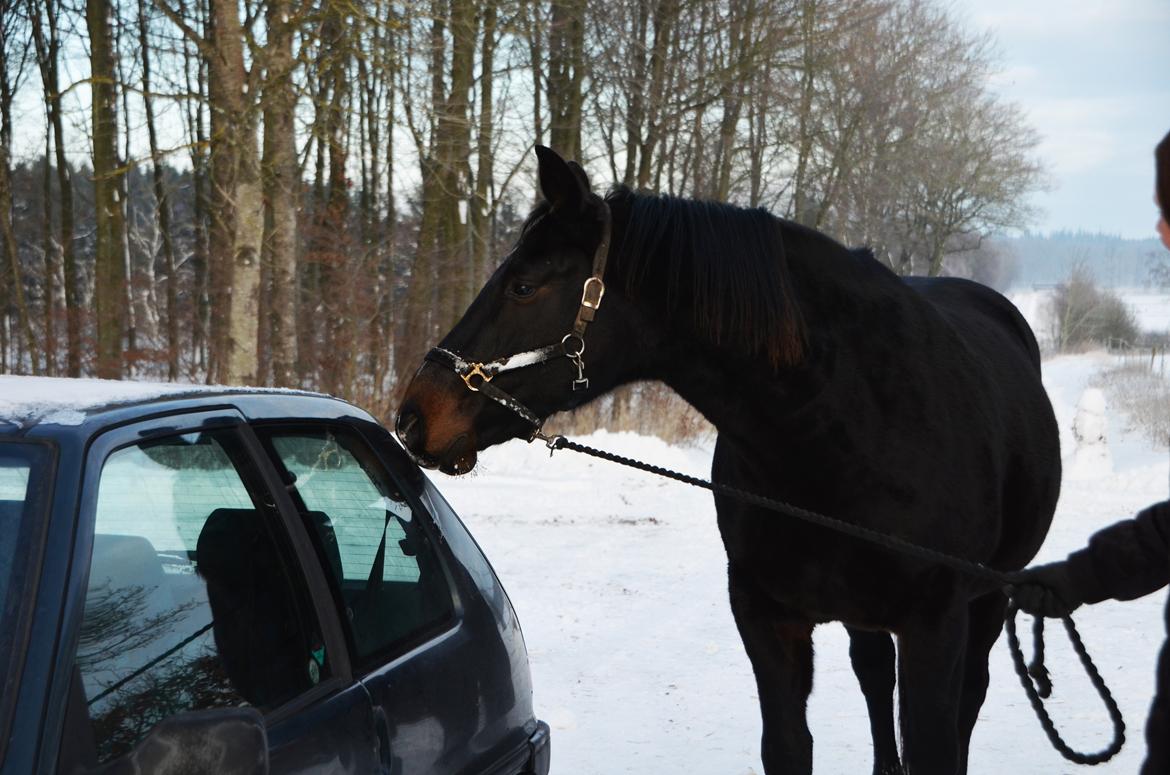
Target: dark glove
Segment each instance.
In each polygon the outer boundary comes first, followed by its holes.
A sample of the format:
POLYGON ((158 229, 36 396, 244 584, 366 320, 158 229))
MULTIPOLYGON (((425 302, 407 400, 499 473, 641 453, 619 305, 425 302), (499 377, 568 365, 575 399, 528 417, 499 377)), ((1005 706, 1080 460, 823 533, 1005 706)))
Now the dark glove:
POLYGON ((1068 563, 1062 561, 1026 569, 1018 574, 1018 578, 1010 594, 1020 610, 1037 616, 1052 617, 1060 617, 1072 612, 1084 602, 1078 591, 1077 585, 1070 571, 1068 563))

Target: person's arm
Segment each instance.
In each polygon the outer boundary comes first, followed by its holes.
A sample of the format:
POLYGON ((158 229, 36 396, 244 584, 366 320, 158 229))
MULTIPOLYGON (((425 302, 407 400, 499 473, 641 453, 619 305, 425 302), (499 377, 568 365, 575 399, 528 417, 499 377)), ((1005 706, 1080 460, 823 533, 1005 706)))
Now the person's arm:
POLYGON ((1095 603, 1106 599, 1129 600, 1148 594, 1170 583, 1170 500, 1148 507, 1132 519, 1121 521, 1094 534, 1087 547, 1071 554, 1065 561, 1030 568, 1022 572, 1013 596, 1021 610, 1045 616, 1058 616, 1074 609, 1083 603, 1095 603))
POLYGON ((1081 602, 1094 603, 1105 599, 1128 600, 1146 595, 1170 583, 1170 500, 1146 508, 1133 519, 1119 522, 1096 533, 1090 540, 1088 547, 1070 555, 1068 561, 1070 573, 1080 580, 1081 602))

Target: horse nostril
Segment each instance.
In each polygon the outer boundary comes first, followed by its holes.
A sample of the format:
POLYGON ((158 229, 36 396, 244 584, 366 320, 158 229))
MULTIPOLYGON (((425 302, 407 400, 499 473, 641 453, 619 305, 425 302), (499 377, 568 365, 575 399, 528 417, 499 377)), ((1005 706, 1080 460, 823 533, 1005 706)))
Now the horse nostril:
POLYGON ((423 432, 423 425, 420 417, 417 412, 412 409, 405 409, 399 414, 396 425, 397 434, 400 440, 408 450, 419 451, 419 445, 422 440, 423 432))

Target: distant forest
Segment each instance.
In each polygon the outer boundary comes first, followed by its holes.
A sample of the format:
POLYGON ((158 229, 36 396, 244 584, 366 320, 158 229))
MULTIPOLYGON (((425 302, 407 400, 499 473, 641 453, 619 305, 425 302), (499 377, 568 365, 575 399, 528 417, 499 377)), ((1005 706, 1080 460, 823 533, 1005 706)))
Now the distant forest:
POLYGON ((1075 269, 1082 268, 1098 285, 1108 288, 1149 288, 1170 287, 1170 277, 1167 273, 1170 257, 1157 239, 1125 239, 1111 235, 1076 232, 1056 232, 1049 235, 1027 234, 1017 237, 992 240, 1004 264, 1000 286, 1024 289, 1053 286, 1067 281, 1075 269))

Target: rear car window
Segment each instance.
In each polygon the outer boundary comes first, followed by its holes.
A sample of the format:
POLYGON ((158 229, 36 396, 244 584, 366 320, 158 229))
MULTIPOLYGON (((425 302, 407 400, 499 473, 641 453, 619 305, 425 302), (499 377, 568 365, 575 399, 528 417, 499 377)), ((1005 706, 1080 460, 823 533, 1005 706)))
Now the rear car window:
POLYGON ((139 443, 111 453, 102 470, 94 516, 94 539, 85 610, 75 664, 97 751, 82 756, 103 763, 127 752, 159 722, 182 711, 248 704, 268 711, 317 685, 331 671, 321 632, 272 498, 238 437, 231 431, 203 431, 139 443))
POLYGON ((14 698, 16 670, 13 661, 21 644, 16 640, 22 636, 25 618, 31 602, 33 558, 39 555, 36 539, 41 535, 47 515, 51 474, 52 448, 38 443, 0 442, 0 690, 0 754, 3 750, 8 706, 14 698))

